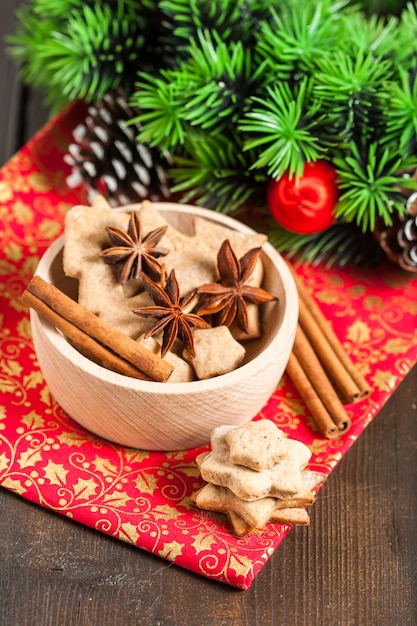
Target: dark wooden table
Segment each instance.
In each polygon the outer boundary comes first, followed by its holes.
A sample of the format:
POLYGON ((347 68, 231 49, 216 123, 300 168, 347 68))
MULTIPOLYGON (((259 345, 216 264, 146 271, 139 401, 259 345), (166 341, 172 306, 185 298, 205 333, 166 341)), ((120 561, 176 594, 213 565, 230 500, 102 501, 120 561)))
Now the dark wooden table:
MULTIPOLYGON (((148 554, 27 502, 0 487, 0 626, 77 626, 186 625, 341 626, 414 626, 417 622, 417 372, 416 366, 328 479, 311 511, 311 525, 307 528, 294 528, 248 591, 241 591, 209 581, 148 554)), ((38 95, 22 88, 14 66, 4 52, 4 35, 14 30, 14 8, 23 3, 18 0, 0 0, 0 166, 45 122, 47 114, 38 95)))

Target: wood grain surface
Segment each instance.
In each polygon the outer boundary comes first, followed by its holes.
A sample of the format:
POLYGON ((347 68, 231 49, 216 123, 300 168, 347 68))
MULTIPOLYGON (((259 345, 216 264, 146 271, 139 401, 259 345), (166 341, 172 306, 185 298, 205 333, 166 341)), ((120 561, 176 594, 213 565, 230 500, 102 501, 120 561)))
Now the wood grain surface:
MULTIPOLYGON (((328 479, 311 511, 311 525, 307 528, 294 528, 248 590, 240 591, 202 578, 128 545, 27 502, 0 487, 0 626, 185 626, 189 625, 220 626, 242 625, 285 626, 414 626, 417 621, 417 371, 415 367, 328 479)), ((40 127, 48 116, 40 96, 22 88, 13 64, 6 58, 4 36, 14 30, 14 10, 22 3, 17 0, 0 0, 0 164, 4 163, 22 143, 40 127)))

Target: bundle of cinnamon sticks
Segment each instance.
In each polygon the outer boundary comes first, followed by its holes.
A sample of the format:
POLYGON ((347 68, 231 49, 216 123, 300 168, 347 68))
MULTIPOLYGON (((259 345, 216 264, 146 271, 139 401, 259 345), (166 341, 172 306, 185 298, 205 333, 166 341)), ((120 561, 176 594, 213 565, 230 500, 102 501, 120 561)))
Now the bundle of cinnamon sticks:
POLYGON ((351 421, 344 405, 359 401, 370 394, 371 389, 365 379, 351 360, 330 324, 297 275, 293 272, 299 296, 299 318, 293 350, 287 366, 287 373, 306 404, 313 418, 323 435, 328 438, 338 437, 349 429, 351 421))

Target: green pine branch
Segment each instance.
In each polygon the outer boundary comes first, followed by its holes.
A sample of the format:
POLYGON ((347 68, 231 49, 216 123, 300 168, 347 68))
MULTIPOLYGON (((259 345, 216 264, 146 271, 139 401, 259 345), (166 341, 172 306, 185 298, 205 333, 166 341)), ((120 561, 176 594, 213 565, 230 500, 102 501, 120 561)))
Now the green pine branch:
MULTIPOLYGON (((51 72, 40 56, 39 51, 46 41, 49 41, 55 25, 52 21, 40 21, 37 16, 29 12, 26 6, 17 12, 18 22, 18 27, 15 35, 8 38, 8 51, 11 57, 15 59, 20 66, 22 79, 25 83, 34 87, 45 87, 45 85, 50 85, 51 72)), ((49 88, 49 98, 53 99, 53 90, 49 88)))
POLYGON ((226 213, 237 212, 245 206, 264 206, 265 196, 266 177, 251 170, 250 164, 254 155, 235 148, 239 145, 239 136, 226 137, 221 135, 206 137, 193 134, 191 143, 187 141, 185 150, 186 156, 176 156, 170 172, 173 182, 172 193, 180 193, 184 202, 196 202, 207 208, 226 213))
POLYGON ((231 126, 235 127, 245 108, 248 96, 255 92, 263 79, 264 66, 255 67, 250 49, 245 47, 241 42, 232 42, 228 44, 222 41, 216 33, 209 35, 206 31, 198 34, 198 41, 191 42, 189 49, 189 60, 180 67, 181 74, 184 80, 188 80, 191 86, 185 105, 185 118, 191 125, 219 133, 227 132, 227 128, 231 126))
MULTIPOLYGON (((301 2, 277 3, 271 11, 272 18, 262 23, 256 46, 256 51, 262 61, 266 61, 276 81, 288 81, 291 85, 314 73, 317 60, 331 48, 335 47, 335 33, 334 22, 338 15, 333 3, 326 1, 316 3, 305 3, 301 2)), ((339 8, 336 2, 336 9, 339 8)))
POLYGON ((395 70, 391 62, 383 57, 376 62, 376 52, 365 53, 358 50, 354 56, 349 52, 341 50, 325 56, 318 61, 313 90, 320 109, 327 120, 328 131, 338 137, 340 143, 347 143, 351 141, 360 144, 369 143, 384 135, 383 128, 383 120, 387 97, 385 97, 387 81, 393 77, 395 70))
POLYGON ((139 73, 139 80, 136 84, 136 90, 129 99, 132 107, 140 109, 141 113, 132 120, 132 124, 138 124, 142 127, 137 141, 172 152, 184 144, 187 128, 184 116, 184 101, 189 88, 189 84, 179 79, 172 70, 161 70, 157 76, 144 73, 139 73))
POLYGON ((22 76, 27 83, 42 87, 47 90, 48 99, 56 108, 65 102, 80 98, 90 102, 101 99, 107 92, 122 86, 128 93, 133 86, 138 68, 149 67, 149 52, 147 48, 147 38, 151 15, 146 3, 139 11, 135 0, 110 0, 106 2, 71 0, 32 0, 31 4, 19 13, 19 23, 16 34, 9 39, 10 53, 22 66, 22 76))
POLYGON ((375 59, 390 59, 394 65, 397 61, 397 55, 402 54, 401 51, 404 43, 403 36, 399 36, 399 30, 400 22, 398 17, 390 15, 386 17, 382 17, 378 14, 373 14, 366 16, 357 5, 341 14, 338 28, 339 48, 349 54, 354 59, 358 53, 367 56, 373 54, 375 59))
POLYGON ((399 81, 390 81, 387 87, 387 103, 390 103, 386 110, 386 134, 382 139, 384 143, 388 143, 393 146, 399 146, 400 153, 407 155, 415 154, 417 146, 417 62, 416 67, 410 72, 406 72, 403 68, 399 68, 399 81))
POLYGON ((186 137, 192 137, 195 130, 203 130, 210 134, 222 135, 227 134, 236 127, 248 104, 248 98, 264 80, 263 74, 264 66, 254 67, 251 51, 238 42, 224 43, 216 33, 199 32, 197 39, 189 44, 187 59, 180 61, 176 69, 161 70, 158 75, 142 73, 137 84, 137 89, 130 102, 141 111, 136 121, 142 125, 143 129, 139 136, 139 141, 159 146, 170 151, 184 144, 186 137))
POLYGON ((84 3, 83 0, 30 0, 27 6, 25 9, 30 10, 40 20, 44 22, 51 20, 61 25, 66 19, 66 18, 72 11, 81 9, 83 5, 90 5, 93 3, 88 0, 84 3))
POLYGON ((288 171, 291 176, 301 176, 305 163, 323 158, 327 148, 316 129, 323 123, 321 116, 311 99, 311 83, 304 79, 294 93, 287 83, 279 83, 273 88, 267 88, 267 97, 263 98, 253 97, 254 107, 244 117, 239 127, 245 137, 244 144, 244 150, 251 150, 257 155, 251 168, 262 169, 272 178, 278 178, 288 171))
POLYGON ((170 51, 186 50, 189 42, 197 38, 200 31, 213 32, 217 33, 223 41, 242 43, 249 48, 254 41, 254 35, 259 23, 268 17, 270 6, 275 4, 275 0, 163 0, 158 4, 165 17, 167 32, 165 38, 166 45, 170 51))
POLYGON ((352 143, 348 154, 334 158, 333 162, 336 167, 338 178, 338 183, 341 193, 335 215, 344 221, 353 222, 364 232, 374 230, 378 218, 382 219, 385 225, 391 225, 393 215, 405 213, 405 199, 402 189, 415 189, 416 183, 408 174, 417 168, 417 156, 409 157, 390 153, 387 149, 383 150, 378 143, 372 143, 367 150, 360 152, 358 146, 352 143))
POLYGON ((306 162, 324 158, 336 167, 341 194, 336 211, 337 225, 314 237, 280 233, 291 251, 303 252, 320 259, 338 258, 343 263, 362 256, 355 244, 372 233, 378 220, 389 226, 394 215, 405 212, 403 189, 415 189, 415 179, 409 175, 417 166, 417 11, 414 3, 394 3, 389 0, 352 0, 305 2, 290 0, 32 0, 18 12, 18 27, 10 42, 10 53, 21 66, 26 83, 43 88, 56 108, 77 97, 90 102, 101 100, 106 93, 121 86, 140 115, 132 122, 141 126, 138 141, 171 154, 174 164, 171 170, 173 189, 189 200, 223 211, 238 211, 243 205, 264 205, 267 180, 289 173, 299 177, 306 162))

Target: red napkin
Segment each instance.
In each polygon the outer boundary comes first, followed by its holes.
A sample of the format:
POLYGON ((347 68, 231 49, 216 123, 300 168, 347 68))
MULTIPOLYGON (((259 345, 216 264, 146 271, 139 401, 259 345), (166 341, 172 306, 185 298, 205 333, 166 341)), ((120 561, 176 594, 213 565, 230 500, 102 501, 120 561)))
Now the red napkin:
MULTIPOLYGON (((244 589, 249 588, 254 578, 290 530, 288 525, 268 524, 265 531, 238 539, 232 536, 226 517, 194 509, 189 497, 203 484, 194 459, 204 448, 167 453, 158 453, 125 448, 97 438, 79 426, 56 404, 44 382, 33 350, 28 312, 21 303, 20 296, 33 275, 40 257, 53 240, 62 233, 64 216, 68 208, 85 200, 79 190, 69 190, 65 181, 69 172, 63 161, 72 130, 83 118, 86 109, 76 103, 47 124, 0 172, 0 370, 0 484, 25 498, 207 577, 244 589)), ((393 392, 417 360, 417 277, 388 264, 377 270, 348 270, 302 267, 297 269, 350 355, 374 389, 371 397, 346 407, 353 422, 351 428, 341 439, 327 440, 318 431, 303 402, 286 376, 257 418, 273 420, 289 437, 301 440, 310 447, 313 456, 308 468, 328 475, 393 392)))

